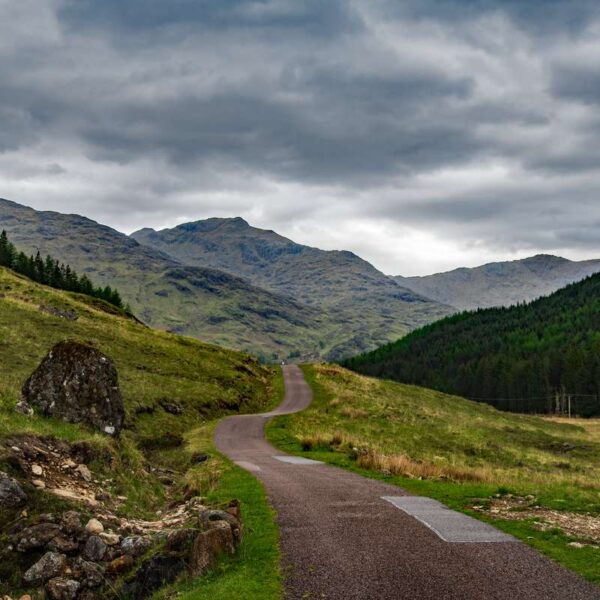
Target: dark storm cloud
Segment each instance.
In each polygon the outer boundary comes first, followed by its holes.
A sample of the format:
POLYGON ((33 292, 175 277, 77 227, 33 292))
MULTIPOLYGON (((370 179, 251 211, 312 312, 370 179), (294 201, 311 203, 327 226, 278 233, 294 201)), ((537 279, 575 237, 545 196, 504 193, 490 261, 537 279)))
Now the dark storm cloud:
MULTIPOLYGON (((600 209, 594 203, 600 188, 600 120, 596 112, 600 98, 600 13, 597 3, 584 1, 426 0, 399 3, 388 0, 64 0, 0 2, 0 182, 3 196, 56 209, 80 210, 118 227, 169 224, 214 214, 242 214, 272 228, 288 227, 292 219, 304 233, 327 226, 341 233, 329 242, 353 248, 356 221, 394 231, 425 233, 454 248, 467 248, 471 240, 496 251, 600 249, 590 224, 600 221, 600 209)), ((390 258, 386 259, 379 240, 373 240, 373 252, 390 272, 401 247, 389 232, 390 258)))

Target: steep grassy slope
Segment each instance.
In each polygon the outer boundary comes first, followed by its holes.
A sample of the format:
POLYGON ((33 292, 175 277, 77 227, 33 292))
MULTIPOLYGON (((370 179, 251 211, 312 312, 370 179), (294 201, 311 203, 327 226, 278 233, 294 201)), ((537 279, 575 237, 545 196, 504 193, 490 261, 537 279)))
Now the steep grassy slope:
POLYGON ((443 273, 420 277, 406 277, 398 276, 394 278, 399 284, 438 301, 463 310, 512 305, 533 300, 539 297, 548 295, 565 286, 600 271, 600 260, 592 260, 575 262, 559 257, 548 255, 538 255, 527 259, 487 264, 476 268, 462 268, 443 273))
POLYGON ((347 361, 347 365, 360 372, 417 384, 488 402, 502 409, 527 412, 554 412, 559 394, 559 411, 569 410, 564 401, 571 395, 571 409, 574 414, 585 416, 600 415, 600 273, 529 304, 501 309, 488 309, 447 318, 415 332, 396 342, 369 353, 347 361))
POLYGON ((417 494, 436 498, 453 507, 492 522, 592 580, 600 582, 600 563, 598 521, 600 510, 600 432, 597 422, 556 422, 537 417, 500 412, 489 406, 427 389, 365 377, 339 367, 323 365, 304 368, 315 395, 313 403, 305 412, 278 418, 268 425, 267 434, 272 443, 287 451, 331 463, 397 484, 417 494))
MULTIPOLYGON (((114 498, 125 497, 119 508, 119 516, 156 518, 156 509, 164 509, 166 503, 181 501, 185 494, 208 494, 213 502, 225 502, 232 498, 241 499, 248 526, 247 535, 237 556, 220 565, 210 576, 212 593, 205 593, 204 579, 180 584, 196 598, 218 598, 215 588, 239 583, 240 598, 253 598, 254 589, 264 585, 266 599, 275 600, 279 595, 277 532, 261 486, 251 477, 217 454, 213 447, 211 434, 216 419, 226 414, 264 410, 278 400, 280 393, 273 371, 262 366, 250 356, 145 327, 102 301, 41 286, 0 267, 0 470, 13 471, 5 455, 5 442, 23 435, 50 436, 71 442, 86 442, 99 457, 90 463, 95 478, 112 482, 105 488, 114 498), (13 411, 23 383, 52 345, 63 339, 77 339, 91 342, 115 361, 126 406, 126 428, 118 441, 83 427, 37 416, 27 417, 13 411), (77 321, 69 321, 39 310, 40 305, 74 311, 78 316, 77 321), (193 466, 190 459, 193 452, 209 452, 210 460, 193 466), (168 484, 161 480, 163 474, 168 472, 168 484)), ((20 565, 11 563, 11 555, 2 554, 6 541, 2 536, 2 527, 16 517, 10 510, 0 512, 0 571, 1 593, 18 590, 20 565)), ((30 485, 26 489, 30 497, 27 507, 30 514, 64 510, 72 505, 30 485)), ((85 508, 75 502, 74 507, 85 512, 85 508)))
POLYGON ((332 326, 330 335, 323 336, 323 357, 338 358, 369 348, 452 312, 449 308, 395 284, 392 280, 355 254, 343 251, 326 251, 298 244, 273 232, 252 227, 241 218, 229 219, 209 219, 159 231, 144 229, 131 235, 139 242, 164 252, 189 265, 218 268, 247 279, 256 285, 276 293, 284 294, 306 305, 318 308, 327 315, 327 323, 332 326))
POLYGON ((38 211, 0 199, 0 229, 6 229, 11 239, 19 249, 31 253, 38 249, 70 264, 80 274, 87 274, 97 284, 116 286, 137 315, 148 325, 196 337, 202 340, 271 357, 273 353, 285 356, 294 351, 305 355, 317 353, 324 325, 321 313, 292 299, 260 289, 239 278, 214 269, 186 266, 160 252, 141 245, 117 231, 80 216, 38 211))

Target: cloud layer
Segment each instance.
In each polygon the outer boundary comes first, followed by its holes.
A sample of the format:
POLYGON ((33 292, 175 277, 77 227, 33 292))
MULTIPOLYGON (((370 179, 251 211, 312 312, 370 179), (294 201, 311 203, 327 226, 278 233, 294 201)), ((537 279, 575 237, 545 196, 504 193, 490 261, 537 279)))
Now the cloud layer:
POLYGON ((83 213, 127 232, 142 226, 162 227, 197 218, 240 215, 259 226, 272 228, 307 244, 354 250, 389 273, 416 274, 541 252, 558 252, 574 258, 600 256, 600 110, 600 13, 594 2, 438 1, 202 0, 0 0, 0 195, 39 208, 83 213))

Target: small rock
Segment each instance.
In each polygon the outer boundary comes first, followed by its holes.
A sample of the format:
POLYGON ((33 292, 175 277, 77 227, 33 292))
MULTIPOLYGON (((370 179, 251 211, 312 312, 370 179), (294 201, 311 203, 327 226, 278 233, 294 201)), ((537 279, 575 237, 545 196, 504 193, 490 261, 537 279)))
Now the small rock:
POLYGON ((49 542, 61 533, 60 527, 54 523, 46 522, 28 527, 15 536, 15 541, 18 552, 27 552, 45 547, 49 542))
POLYGON ((32 600, 32 597, 28 594, 24 594, 26 595, 21 596, 19 600, 32 600))
POLYGON ((77 581, 60 577, 49 580, 45 588, 48 595, 51 600, 76 600, 81 584, 77 581))
POLYGON ((34 479, 33 481, 32 479, 32 483, 36 488, 43 489, 46 487, 46 486, 44 481, 39 479, 34 479))
POLYGON ((90 482, 92 479, 92 475, 88 467, 84 464, 80 464, 75 469, 86 482, 90 482))
POLYGON ((575 548, 582 548, 586 547, 586 545, 582 543, 578 542, 571 542, 567 544, 569 545, 568 546, 575 548))
POLYGON ((43 470, 41 466, 36 464, 34 464, 31 466, 31 470, 34 475, 39 476, 43 475, 43 470))
POLYGON ((82 524, 81 518, 81 514, 79 512, 70 510, 64 513, 63 514, 60 521, 60 526, 62 531, 70 535, 79 537, 83 534, 84 528, 82 524))
POLYGON ((197 576, 201 575, 214 564, 218 556, 224 552, 234 555, 234 541, 231 527, 226 521, 218 521, 214 523, 212 528, 199 534, 195 540, 189 558, 189 567, 192 575, 197 576))
POLYGON ((98 535, 104 531, 104 527, 100 521, 92 517, 87 523, 85 528, 87 532, 93 535, 98 535))
POLYGON ((42 584, 49 580, 58 576, 66 569, 67 565, 66 556, 55 552, 47 552, 42 558, 26 571, 23 577, 25 583, 32 586, 37 586, 42 584))
POLYGON ((232 533, 234 542, 237 544, 241 541, 242 532, 241 531, 241 524, 239 520, 229 512, 218 510, 206 510, 200 514, 200 521, 205 529, 215 526, 221 522, 225 522, 230 526, 232 533))
POLYGON ((191 463, 194 464, 199 464, 205 462, 210 458, 208 454, 202 453, 196 453, 192 455, 191 459, 191 463))
POLYGON ((112 546, 116 545, 120 543, 121 539, 119 535, 114 533, 108 533, 104 532, 99 534, 99 536, 108 546, 112 546))
POLYGON ((165 545, 165 549, 169 551, 181 551, 188 548, 194 538, 198 535, 199 531, 187 528, 189 529, 177 529, 169 531, 166 536, 165 545))
POLYGON ((21 414, 23 414, 27 416, 32 416, 34 413, 34 411, 30 404, 24 400, 20 400, 15 406, 15 411, 21 414))
POLYGON ((70 554, 76 552, 79 548, 79 542, 63 535, 59 534, 50 541, 47 545, 48 549, 58 552, 66 554, 70 554))
POLYGON ((146 552, 152 545, 152 542, 146 538, 139 536, 128 536, 121 541, 121 549, 123 553, 133 557, 139 556, 146 552))
POLYGON ((72 564, 72 578, 80 581, 83 587, 90 589, 100 587, 105 581, 105 573, 103 567, 93 562, 89 562, 81 558, 76 558, 72 564))
POLYGON ((70 469, 76 467, 76 463, 72 460, 71 459, 67 459, 61 466, 61 468, 65 470, 70 469))
POLYGON ((19 483, 16 479, 9 477, 7 473, 0 471, 0 507, 9 508, 13 508, 22 504, 27 500, 27 496, 19 483))
POLYGON ((125 595, 129 595, 135 600, 142 600, 150 597, 154 591, 165 585, 174 581, 177 577, 186 567, 186 563, 182 558, 174 556, 167 556, 157 555, 143 562, 137 571, 133 580, 125 584, 123 591, 125 595))
POLYGON ((115 559, 110 562, 107 567, 107 572, 114 574, 122 573, 130 569, 134 564, 134 559, 129 555, 123 555, 115 559))
POLYGON ((107 545, 99 536, 93 535, 88 538, 84 548, 83 556, 89 560, 94 562, 98 562, 102 560, 105 556, 107 549, 107 545))

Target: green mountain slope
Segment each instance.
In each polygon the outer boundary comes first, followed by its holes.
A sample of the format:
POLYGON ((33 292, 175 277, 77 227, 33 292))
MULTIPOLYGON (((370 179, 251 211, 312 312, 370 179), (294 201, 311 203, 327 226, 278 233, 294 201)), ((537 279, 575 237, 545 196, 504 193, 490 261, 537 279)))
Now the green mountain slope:
POLYGON ((317 307, 327 315, 327 321, 332 327, 332 335, 324 337, 327 345, 322 354, 330 358, 336 358, 370 348, 395 338, 418 326, 432 321, 450 313, 452 309, 399 286, 369 263, 352 253, 344 251, 326 251, 298 244, 273 232, 252 227, 241 218, 198 221, 159 231, 144 228, 131 236, 141 243, 166 253, 186 264, 220 269, 245 278, 257 286, 291 297, 305 305, 317 307))
POLYGON ((370 353, 348 360, 346 365, 359 372, 421 385, 490 403, 502 409, 530 412, 567 412, 570 396, 572 413, 583 416, 600 415, 600 273, 529 304, 508 308, 486 309, 447 318, 410 334, 406 337, 370 353))
POLYGON ((210 342, 270 356, 274 353, 285 356, 294 351, 302 355, 318 353, 324 322, 321 312, 289 298, 261 289, 238 277, 213 269, 184 265, 163 253, 141 245, 123 234, 81 216, 37 211, 6 200, 0 200, 0 229, 5 229, 19 250, 34 254, 38 249, 68 263, 79 273, 88 275, 95 283, 117 287, 136 315, 149 325, 192 336, 210 342))
POLYGON ((461 268, 448 272, 419 277, 393 277, 397 283, 445 304, 464 310, 513 305, 522 302, 530 301, 549 294, 571 283, 579 281, 590 275, 600 271, 600 260, 593 260, 574 262, 560 257, 548 255, 538 255, 525 259, 506 262, 491 263, 475 268, 461 268))

